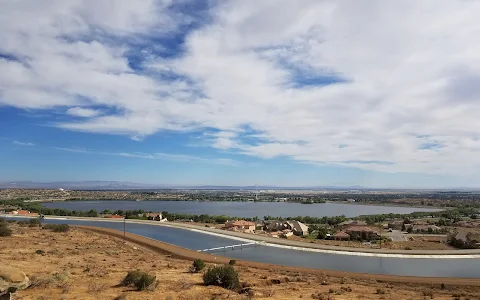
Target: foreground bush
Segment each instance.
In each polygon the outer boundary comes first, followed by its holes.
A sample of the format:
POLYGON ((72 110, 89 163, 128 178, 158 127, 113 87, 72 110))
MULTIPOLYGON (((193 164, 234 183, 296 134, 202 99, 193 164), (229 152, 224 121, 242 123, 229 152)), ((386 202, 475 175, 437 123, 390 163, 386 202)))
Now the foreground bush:
POLYGON ((69 230, 70 229, 68 224, 45 224, 43 227, 43 229, 46 229, 51 230, 55 232, 68 232, 69 230))
POLYGON ((200 259, 196 259, 193 263, 192 268, 193 272, 197 272, 197 273, 204 269, 205 267, 205 263, 204 261, 200 259))
POLYGON ((139 291, 144 290, 154 285, 156 281, 156 276, 143 272, 139 270, 135 270, 127 273, 126 277, 122 280, 121 285, 126 286, 135 286, 139 291))
POLYGON ((12 230, 6 226, 0 226, 0 237, 7 237, 12 235, 12 230))
POLYGON ((234 290, 238 290, 240 286, 238 274, 231 265, 224 265, 222 266, 217 266, 210 268, 205 272, 203 276, 203 280, 205 285, 213 285, 222 287, 227 289, 234 290))

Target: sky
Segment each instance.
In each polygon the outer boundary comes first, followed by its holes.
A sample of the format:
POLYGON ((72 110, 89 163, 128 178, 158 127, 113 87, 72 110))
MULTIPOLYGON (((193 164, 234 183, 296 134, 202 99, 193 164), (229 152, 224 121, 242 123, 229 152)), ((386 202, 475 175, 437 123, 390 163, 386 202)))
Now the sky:
POLYGON ((215 185, 345 186, 433 188, 480 187, 480 36, 479 1, 462 0, 388 1, 383 0, 349 1, 287 1, 143 0, 68 0, 0 0, 0 181, 55 181, 110 180, 160 184, 215 185))

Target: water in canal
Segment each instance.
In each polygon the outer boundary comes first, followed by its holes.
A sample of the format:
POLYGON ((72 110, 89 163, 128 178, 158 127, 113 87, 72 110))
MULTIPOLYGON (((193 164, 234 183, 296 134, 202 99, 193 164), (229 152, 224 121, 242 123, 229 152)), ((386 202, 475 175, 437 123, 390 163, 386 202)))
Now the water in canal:
MULTIPOLYGON (((400 258, 363 256, 321 253, 295 250, 264 246, 252 246, 239 249, 213 252, 212 255, 225 256, 231 258, 290 266, 343 271, 391 275, 437 277, 480 278, 480 258, 461 258, 457 259, 441 258, 400 258)), ((195 250, 238 244, 238 241, 227 238, 176 228, 144 224, 126 224, 127 231, 133 233, 182 247, 195 250)), ((63 223, 88 225, 123 230, 123 222, 100 222, 65 220, 44 220, 48 223, 63 223)))

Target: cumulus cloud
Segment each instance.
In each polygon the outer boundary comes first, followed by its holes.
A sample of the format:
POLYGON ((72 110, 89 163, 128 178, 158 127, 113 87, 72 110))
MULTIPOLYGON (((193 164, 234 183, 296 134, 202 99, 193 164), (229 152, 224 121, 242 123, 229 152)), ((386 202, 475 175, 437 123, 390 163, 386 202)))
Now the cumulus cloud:
MULTIPOLYGON (((475 172, 480 166, 479 110, 480 44, 477 37, 480 24, 476 12, 480 11, 480 3, 475 1, 456 1, 391 2, 373 1, 313 1, 228 1, 209 8, 209 22, 185 32, 169 1, 143 1, 139 4, 129 1, 105 2, 97 5, 84 1, 2 2, 0 43, 0 104, 29 109, 45 109, 67 107, 67 114, 87 118, 54 124, 63 129, 124 135, 137 139, 165 130, 174 131, 206 130, 209 134, 203 136, 211 147, 266 158, 282 156, 303 162, 345 166, 385 172, 410 172, 456 174, 475 172), (149 53, 139 69, 132 66, 131 52, 143 54, 143 50, 124 41, 141 38, 175 35, 180 32, 185 38, 176 55, 165 56, 149 53), (111 113, 97 114, 84 107, 97 106, 112 108, 111 113)), ((141 41, 168 49, 172 42, 141 41)))

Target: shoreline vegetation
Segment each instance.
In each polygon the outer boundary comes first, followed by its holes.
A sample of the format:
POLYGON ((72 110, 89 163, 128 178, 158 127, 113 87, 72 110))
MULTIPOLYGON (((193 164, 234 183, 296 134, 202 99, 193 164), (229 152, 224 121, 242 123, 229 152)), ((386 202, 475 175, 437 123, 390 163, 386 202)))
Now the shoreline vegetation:
POLYGON ((22 200, 34 202, 71 201, 146 201, 155 200, 168 201, 249 202, 282 202, 306 204, 325 203, 334 203, 393 206, 404 207, 449 208, 466 206, 480 208, 480 193, 471 191, 366 191, 334 191, 330 190, 320 191, 299 190, 281 191, 269 190, 265 191, 249 190, 174 190, 170 189, 160 190, 71 190, 59 189, 55 190, 33 189, 0 189, 0 199, 17 200, 22 200))
MULTIPOLYGON (((473 215, 478 214, 478 210, 472 207, 456 208, 451 208, 440 211, 426 212, 414 212, 406 214, 397 214, 391 213, 385 214, 363 215, 356 217, 348 218, 344 215, 334 216, 315 217, 307 216, 297 216, 283 217, 266 215, 261 220, 260 216, 252 217, 244 217, 221 215, 213 215, 203 214, 199 215, 193 214, 174 213, 162 211, 162 215, 170 221, 185 220, 189 220, 199 223, 215 223, 219 224, 224 223, 229 220, 242 219, 248 221, 271 220, 295 220, 309 224, 320 224, 337 225, 349 219, 366 221, 368 225, 388 220, 399 219, 414 219, 430 217, 431 218, 438 218, 454 220, 473 215)), ((139 216, 148 213, 152 213, 152 211, 139 210, 104 210, 100 212, 94 209, 86 211, 79 211, 60 208, 50 208, 42 206, 40 202, 26 202, 23 200, 0 200, 0 208, 5 207, 9 208, 4 210, 5 212, 12 211, 16 209, 26 210, 43 215, 69 216, 86 217, 97 217, 101 215, 108 214, 118 215, 130 219, 147 219, 147 217, 139 216)))

